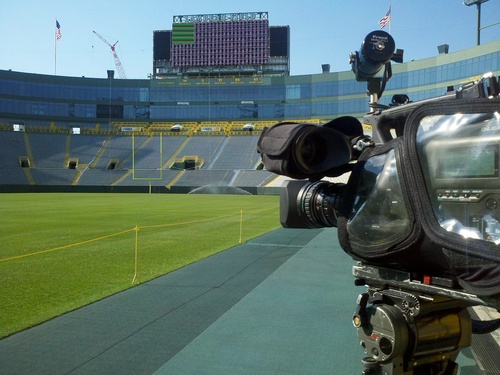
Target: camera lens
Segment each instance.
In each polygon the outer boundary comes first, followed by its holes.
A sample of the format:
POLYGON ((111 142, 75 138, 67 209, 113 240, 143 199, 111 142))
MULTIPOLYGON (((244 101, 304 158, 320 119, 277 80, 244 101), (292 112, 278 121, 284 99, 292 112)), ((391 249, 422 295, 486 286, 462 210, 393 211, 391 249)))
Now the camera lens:
POLYGON ((312 182, 291 180, 286 183, 283 190, 282 189, 280 206, 281 224, 287 228, 312 228, 333 227, 337 227, 337 212, 341 199, 345 184, 335 184, 324 181, 312 182))
POLYGON ((314 170, 318 166, 325 162, 328 155, 328 145, 324 139, 319 136, 318 132, 314 132, 316 129, 305 132, 298 138, 296 144, 296 152, 295 157, 298 165, 304 170, 314 170))
POLYGON ((308 126, 298 133, 292 148, 292 153, 293 163, 299 171, 309 176, 322 173, 332 168, 347 164, 351 160, 352 154, 352 148, 348 137, 343 133, 325 126, 308 126))
POLYGON ((300 205, 310 227, 337 227, 337 214, 336 210, 340 204, 339 185, 337 184, 333 184, 322 181, 307 184, 297 198, 300 202, 300 205))

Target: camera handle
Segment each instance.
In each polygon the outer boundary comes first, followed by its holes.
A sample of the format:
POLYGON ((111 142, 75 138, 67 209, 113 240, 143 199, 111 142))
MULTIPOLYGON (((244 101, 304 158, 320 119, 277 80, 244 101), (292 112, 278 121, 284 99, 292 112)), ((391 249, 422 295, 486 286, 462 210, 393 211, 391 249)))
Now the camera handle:
POLYGON ((379 109, 387 109, 388 107, 384 105, 379 104, 378 101, 382 95, 385 90, 386 84, 388 80, 392 77, 392 66, 390 62, 384 63, 384 72, 382 77, 373 77, 368 80, 367 87, 367 94, 369 97, 369 106, 372 111, 379 109))
MULTIPOLYGON (((385 89, 387 81, 392 77, 392 66, 390 61, 384 63, 384 72, 382 77, 373 77, 369 78, 364 76, 361 72, 359 68, 360 63, 359 52, 354 52, 350 54, 350 63, 352 66, 352 70, 355 74, 357 81, 367 81, 367 94, 369 97, 369 106, 372 111, 375 111, 377 109, 385 109, 389 107, 378 104, 378 101, 382 95, 385 89)), ((402 60, 402 52, 398 52, 401 56, 402 60)))
POLYGON ((361 346, 367 355, 362 361, 364 368, 362 375, 411 375, 430 374, 455 375, 458 367, 455 361, 461 349, 471 345, 472 322, 467 309, 469 304, 452 298, 434 295, 430 296, 393 288, 383 289, 369 287, 367 292, 358 297, 356 310, 353 316, 353 323, 356 328, 361 346))

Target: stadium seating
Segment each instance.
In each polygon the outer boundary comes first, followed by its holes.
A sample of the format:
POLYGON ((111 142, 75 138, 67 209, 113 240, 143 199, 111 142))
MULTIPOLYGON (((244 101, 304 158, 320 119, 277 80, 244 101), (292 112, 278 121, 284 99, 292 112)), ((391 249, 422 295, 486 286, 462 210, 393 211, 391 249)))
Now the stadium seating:
MULTIPOLYGON (((13 168, 20 167, 19 157, 27 155, 23 133, 17 132, 1 132, 0 134, 2 138, 2 145, 0 148, 0 167, 3 171, 6 168, 13 168)), ((5 173, 0 174, 4 175, 5 173)))
POLYGON ((32 162, 34 162, 37 168, 58 168, 60 169, 65 167, 64 163, 65 159, 66 141, 69 135, 59 134, 31 133, 29 136, 29 142, 33 158, 32 162))
POLYGON ((223 151, 217 154, 217 158, 209 164, 212 169, 255 169, 256 165, 260 162, 260 158, 256 151, 257 137, 237 136, 226 138, 223 151))
MULTIPOLYGON (((192 124, 186 127, 190 132, 163 132, 171 123, 154 125, 155 132, 139 132, 132 137, 130 133, 113 132, 94 134, 87 132, 83 134, 71 134, 59 132, 16 132, 4 130, 0 132, 3 146, 0 150, 0 188, 10 185, 18 186, 31 185, 31 190, 36 192, 36 187, 76 186, 83 187, 135 187, 154 186, 171 188, 173 186, 187 192, 205 186, 261 187, 272 181, 275 175, 266 171, 256 170, 261 160, 255 149, 259 134, 231 135, 229 123, 219 124, 223 132, 215 132, 222 135, 209 135, 213 132, 201 131, 201 124, 197 128, 192 124), (171 170, 170 168, 177 158, 195 157, 205 162, 193 170, 171 170)), ((236 124, 237 134, 240 130, 240 124, 236 124)))
POLYGON ((71 136, 70 152, 71 151, 70 157, 77 158, 78 160, 78 164, 88 164, 92 163, 98 154, 101 149, 105 146, 105 142, 108 137, 101 135, 82 135, 76 136, 71 136))
POLYGON ((29 181, 27 176, 24 170, 18 166, 16 167, 9 167, 0 169, 0 185, 14 185, 12 184, 28 185, 29 181))

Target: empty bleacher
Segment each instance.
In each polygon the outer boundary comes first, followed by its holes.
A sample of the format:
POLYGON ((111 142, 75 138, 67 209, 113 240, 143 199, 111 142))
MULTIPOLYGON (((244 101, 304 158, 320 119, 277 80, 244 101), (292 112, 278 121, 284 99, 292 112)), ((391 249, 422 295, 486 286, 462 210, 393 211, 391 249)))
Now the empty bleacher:
POLYGON ((105 144, 107 137, 103 135, 85 135, 71 136, 70 151, 70 158, 77 158, 79 164, 88 164, 92 163, 102 148, 105 147, 105 144))
POLYGON ((256 187, 264 186, 268 183, 272 181, 277 176, 273 173, 265 170, 239 170, 235 175, 231 184, 238 187, 247 187, 258 186, 256 187))
POLYGON ((200 170, 188 171, 188 170, 183 173, 181 178, 176 182, 175 186, 207 186, 205 185, 214 186, 224 186, 229 185, 233 177, 234 171, 226 170, 200 170))
POLYGON ((12 167, 0 168, 0 185, 29 185, 29 180, 24 170, 18 166, 16 167, 12 167))
POLYGON ((147 186, 150 184, 153 186, 166 186, 182 171, 164 169, 160 171, 152 171, 147 174, 143 172, 143 173, 137 171, 134 173, 131 171, 123 175, 123 178, 115 180, 112 184, 116 186, 147 186))
MULTIPOLYGON (((91 166, 96 169, 118 169, 132 168, 132 137, 130 136, 119 135, 117 136, 110 137, 106 145, 101 154, 97 156, 95 163, 91 166)), ((149 138, 146 136, 134 136, 134 146, 136 149, 141 147, 141 145, 149 138)))
POLYGON ((217 158, 209 165, 213 169, 255 169, 256 165, 260 160, 260 158, 256 150, 258 137, 238 136, 230 136, 224 144, 224 149, 217 156, 217 158))
POLYGON ((69 186, 95 186, 118 187, 157 186, 169 188, 175 186, 187 189, 205 186, 233 186, 252 187, 263 186, 275 176, 267 171, 255 171, 261 157, 256 153, 257 135, 208 135, 202 132, 189 134, 181 133, 175 134, 142 132, 133 136, 129 134, 79 134, 0 131, 0 137, 3 147, 0 148, 0 185, 69 186), (195 170, 171 170, 170 168, 176 159, 185 157, 196 157, 203 161, 195 170))
POLYGON ((61 134, 30 133, 29 138, 30 146, 33 159, 37 168, 65 168, 64 162, 65 160, 66 142, 69 135, 61 134))
POLYGON ((77 172, 76 170, 61 168, 32 168, 31 171, 33 178, 37 185, 71 185, 74 179, 77 172))
POLYGON ((128 171, 124 170, 120 170, 116 169, 112 170, 108 169, 95 169, 87 168, 82 171, 80 176, 78 177, 78 181, 74 181, 77 185, 86 186, 109 186, 113 184, 116 180, 120 179, 128 171))
POLYGON ((0 156, 0 168, 11 168, 20 166, 20 162, 19 158, 22 156, 27 156, 27 153, 24 140, 23 133, 17 132, 0 132, 1 139, 0 156))
POLYGON ((210 163, 214 158, 217 153, 220 149, 227 137, 221 136, 192 136, 177 156, 179 158, 185 156, 189 156, 194 155, 199 157, 205 160, 205 163, 210 163))

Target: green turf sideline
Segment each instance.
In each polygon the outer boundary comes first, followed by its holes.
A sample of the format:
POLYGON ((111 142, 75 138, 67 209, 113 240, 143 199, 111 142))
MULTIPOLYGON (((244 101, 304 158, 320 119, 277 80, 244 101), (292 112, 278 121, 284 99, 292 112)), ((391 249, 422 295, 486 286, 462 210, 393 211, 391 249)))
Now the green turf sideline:
POLYGON ((144 282, 246 241, 279 227, 277 196, 223 195, 123 194, 0 194, 0 225, 3 243, 0 249, 0 294, 3 298, 0 313, 0 337, 4 337, 130 287, 134 278, 144 282))

